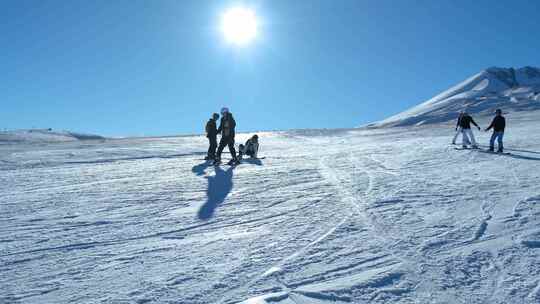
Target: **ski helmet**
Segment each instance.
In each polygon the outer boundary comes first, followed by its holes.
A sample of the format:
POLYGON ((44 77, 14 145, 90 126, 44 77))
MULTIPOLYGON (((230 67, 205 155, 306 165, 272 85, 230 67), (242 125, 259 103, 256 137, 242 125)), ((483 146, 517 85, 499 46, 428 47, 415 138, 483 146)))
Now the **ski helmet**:
POLYGON ((502 114, 502 110, 500 109, 498 109, 494 112, 497 114, 502 114))
POLYGON ((224 115, 225 113, 229 113, 229 109, 227 107, 223 107, 221 110, 221 114, 224 115))
POLYGON ((219 118, 220 115, 217 113, 213 113, 212 117, 213 117, 214 120, 220 119, 219 118))

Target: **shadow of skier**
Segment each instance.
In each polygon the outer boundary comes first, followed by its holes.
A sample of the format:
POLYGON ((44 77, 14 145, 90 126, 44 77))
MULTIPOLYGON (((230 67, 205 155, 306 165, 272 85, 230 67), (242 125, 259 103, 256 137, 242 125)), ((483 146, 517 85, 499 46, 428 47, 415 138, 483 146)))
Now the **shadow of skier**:
POLYGON ((233 188, 233 184, 232 180, 233 176, 233 167, 229 168, 225 171, 218 166, 215 167, 215 175, 213 176, 206 177, 208 181, 207 196, 207 200, 203 206, 199 209, 198 214, 198 218, 202 220, 208 220, 213 217, 216 208, 222 203, 233 188))
MULTIPOLYGON (((512 153, 510 154, 498 154, 498 153, 481 150, 478 150, 479 152, 489 154, 495 154, 512 158, 517 159, 523 160, 540 161, 540 159, 539 157, 535 157, 522 155, 512 153)), ((510 149, 506 149, 504 150, 508 150, 510 149)))
MULTIPOLYGON (((527 150, 523 149, 511 148, 505 147, 504 149, 505 151, 520 152, 535 154, 540 154, 540 151, 527 150)), ((490 147, 487 145, 478 145, 485 148, 487 148, 486 149, 490 147)), ((534 156, 533 159, 536 159, 534 156)))
POLYGON ((540 158, 536 157, 520 155, 514 154, 513 153, 509 155, 508 156, 515 159, 530 160, 536 161, 540 161, 540 158))
POLYGON ((208 161, 206 161, 202 163, 194 166, 192 168, 192 172, 196 174, 198 176, 204 175, 205 171, 210 165, 211 163, 208 161))
POLYGON ((505 148, 505 150, 510 151, 517 152, 521 152, 535 154, 540 154, 540 152, 536 151, 529 150, 517 149, 511 149, 505 148))

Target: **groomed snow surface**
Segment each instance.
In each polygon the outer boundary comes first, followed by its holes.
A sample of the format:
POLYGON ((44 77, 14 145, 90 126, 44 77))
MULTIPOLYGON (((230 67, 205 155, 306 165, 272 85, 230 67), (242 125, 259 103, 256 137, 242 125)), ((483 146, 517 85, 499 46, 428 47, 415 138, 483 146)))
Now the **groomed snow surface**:
MULTIPOLYGON (((262 161, 248 160, 236 168, 208 166, 203 160, 207 139, 199 137, 109 140, 102 142, 70 142, 44 145, 18 144, 0 146, 0 303, 325 303, 540 303, 540 113, 507 114, 508 126, 505 141, 511 155, 499 155, 470 150, 459 151, 449 144, 454 133, 451 125, 367 130, 301 131, 260 133, 262 161)), ((480 143, 487 143, 488 134, 475 132, 480 143)), ((247 134, 238 136, 239 143, 247 138, 247 134)))

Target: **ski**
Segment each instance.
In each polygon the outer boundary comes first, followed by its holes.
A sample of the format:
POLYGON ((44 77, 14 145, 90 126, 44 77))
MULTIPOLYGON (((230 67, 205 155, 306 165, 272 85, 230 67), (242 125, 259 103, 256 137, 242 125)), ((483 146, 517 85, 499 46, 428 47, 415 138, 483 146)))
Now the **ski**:
POLYGON ((258 157, 254 158, 256 157, 251 158, 253 157, 249 157, 247 158, 243 158, 240 160, 262 160, 267 158, 265 157, 258 157))
POLYGON ((480 148, 460 148, 456 147, 453 149, 458 150, 474 150, 472 151, 476 150, 480 150, 480 148))

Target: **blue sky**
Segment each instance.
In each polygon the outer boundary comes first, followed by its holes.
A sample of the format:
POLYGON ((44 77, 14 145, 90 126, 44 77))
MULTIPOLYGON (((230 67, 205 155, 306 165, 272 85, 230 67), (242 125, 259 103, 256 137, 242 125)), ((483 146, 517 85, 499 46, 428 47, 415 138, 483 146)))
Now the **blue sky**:
POLYGON ((334 128, 351 127, 381 119, 416 105, 485 68, 492 66, 513 67, 540 66, 538 30, 540 26, 540 1, 412 1, 313 0, 221 1, 186 0, 176 1, 115 0, 111 1, 5 0, 0 2, 0 90, 1 94, 0 129, 13 129, 34 127, 75 130, 113 136, 165 135, 201 133, 209 115, 227 105, 236 117, 239 131, 303 128, 334 128), (260 22, 258 38, 246 47, 233 46, 225 42, 219 29, 220 16, 228 8, 239 5, 254 9, 260 22))

